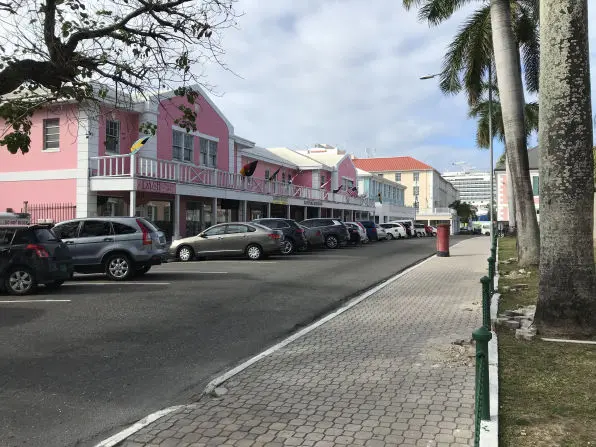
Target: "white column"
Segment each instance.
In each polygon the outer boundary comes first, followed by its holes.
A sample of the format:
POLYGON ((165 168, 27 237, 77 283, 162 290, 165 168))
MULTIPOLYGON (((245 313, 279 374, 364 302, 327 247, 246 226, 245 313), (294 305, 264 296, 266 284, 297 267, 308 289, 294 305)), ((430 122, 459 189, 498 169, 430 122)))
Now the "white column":
POLYGON ((269 201, 267 204, 267 213, 266 217, 270 218, 271 216, 271 204, 269 201))
POLYGON ((212 225, 218 224, 217 223, 218 215, 217 198, 213 198, 212 201, 212 225))
POLYGON ((242 219, 244 222, 248 222, 249 221, 248 212, 247 202, 248 201, 245 200, 241 201, 242 211, 242 219))
POLYGON ((134 190, 130 191, 129 215, 133 218, 136 214, 136 192, 137 191, 134 190))
POLYGON ((180 238, 180 196, 181 195, 177 194, 175 196, 173 214, 174 219, 173 220, 173 240, 176 240, 180 238))
POLYGON ((322 207, 318 207, 318 211, 317 216, 319 218, 321 218, 322 214, 322 207))
POLYGON ((291 217, 291 211, 289 203, 288 205, 286 205, 287 212, 286 215, 287 219, 290 219, 291 217))
POLYGON ((100 138, 99 131, 98 109, 91 107, 79 106, 78 116, 77 147, 76 201, 76 217, 80 218, 97 216, 97 192, 90 190, 90 185, 89 178, 91 169, 97 169, 97 163, 90 163, 90 157, 97 157, 100 138))
POLYGON ((304 206, 304 215, 303 220, 308 218, 308 207, 306 206, 304 206))

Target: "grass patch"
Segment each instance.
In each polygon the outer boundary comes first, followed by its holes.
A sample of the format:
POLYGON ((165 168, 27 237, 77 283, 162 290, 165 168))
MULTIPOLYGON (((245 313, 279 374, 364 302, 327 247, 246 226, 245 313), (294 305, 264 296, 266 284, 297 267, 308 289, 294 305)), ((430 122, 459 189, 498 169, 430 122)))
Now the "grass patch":
MULTIPOLYGON (((531 342, 516 340, 513 331, 500 326, 498 330, 499 340, 500 420, 500 445, 504 447, 543 447, 552 446, 575 447, 596 446, 596 424, 594 420, 596 413, 596 347, 544 342, 537 337, 531 342)), ((536 303, 538 278, 536 269, 529 268, 530 276, 526 278, 508 279, 501 276, 499 280, 499 288, 523 283, 528 285, 528 290, 502 291, 499 307, 500 312, 536 303)), ((515 257, 515 238, 499 238, 499 257, 501 261, 515 257)), ((499 274, 519 270, 515 262, 510 264, 499 264, 499 274)))

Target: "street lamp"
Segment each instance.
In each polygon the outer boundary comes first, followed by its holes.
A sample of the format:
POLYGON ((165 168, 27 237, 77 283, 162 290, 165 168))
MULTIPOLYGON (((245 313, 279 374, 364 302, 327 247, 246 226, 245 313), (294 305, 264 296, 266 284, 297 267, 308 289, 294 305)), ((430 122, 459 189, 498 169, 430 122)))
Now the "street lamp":
MULTIPOLYGON (((493 140, 492 117, 492 64, 489 64, 488 71, 489 82, 488 83, 488 93, 489 97, 488 106, 488 116, 489 138, 490 175, 490 201, 489 208, 490 230, 490 236, 493 237, 494 227, 493 223, 494 219, 494 211, 493 207, 494 203, 493 197, 494 191, 494 182, 493 159, 493 140)), ((437 73, 430 75, 426 75, 419 78, 421 80, 426 80, 435 78, 443 73, 437 73)))

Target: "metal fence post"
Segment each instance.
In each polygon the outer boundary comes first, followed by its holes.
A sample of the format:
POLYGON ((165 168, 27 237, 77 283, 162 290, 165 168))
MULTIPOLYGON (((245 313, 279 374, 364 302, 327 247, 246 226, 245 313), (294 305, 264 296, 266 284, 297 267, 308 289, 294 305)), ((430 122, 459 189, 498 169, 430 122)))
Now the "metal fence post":
POLYGON ((473 331, 472 336, 476 343, 476 410, 476 416, 483 420, 490 420, 489 378, 488 363, 488 343, 492 338, 492 333, 483 326, 473 331))
POLYGON ((480 281, 482 284, 482 308, 483 326, 488 330, 490 330, 490 290, 489 292, 490 284, 490 278, 486 276, 483 276, 480 281))
POLYGON ((488 267, 489 289, 489 294, 491 297, 494 293, 494 283, 495 265, 495 261, 493 257, 490 257, 487 259, 488 263, 488 267))

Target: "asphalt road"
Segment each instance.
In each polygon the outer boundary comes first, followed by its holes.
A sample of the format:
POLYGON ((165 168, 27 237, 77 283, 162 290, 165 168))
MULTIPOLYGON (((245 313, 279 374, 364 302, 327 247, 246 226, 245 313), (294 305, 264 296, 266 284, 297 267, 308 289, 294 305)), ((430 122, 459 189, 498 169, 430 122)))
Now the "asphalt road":
MULTIPOLYGON (((230 367, 259 352, 352 297, 435 252, 435 237, 374 243, 366 246, 320 251, 253 262, 246 260, 219 260, 188 263, 171 263, 157 267, 140 280, 123 283, 110 282, 100 276, 81 276, 51 294, 43 291, 30 298, 43 302, 7 303, 15 297, 0 295, 0 447, 31 446, 50 447, 91 446, 150 413, 169 406, 188 402, 199 395, 209 380, 230 367)), ((465 238, 453 237, 452 243, 465 238)))

